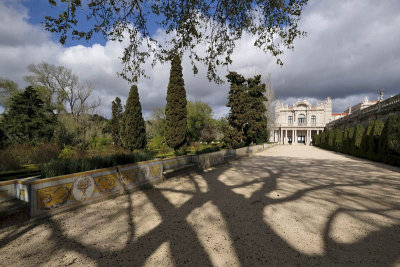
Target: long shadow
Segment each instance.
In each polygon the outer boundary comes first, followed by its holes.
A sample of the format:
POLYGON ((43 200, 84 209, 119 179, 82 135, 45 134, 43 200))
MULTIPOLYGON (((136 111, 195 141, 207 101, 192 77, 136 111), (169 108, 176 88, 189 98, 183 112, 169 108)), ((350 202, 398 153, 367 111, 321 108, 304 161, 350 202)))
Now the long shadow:
MULTIPOLYGON (((194 190, 157 187, 143 192, 161 217, 161 223, 143 235, 137 237, 132 213, 140 213, 141 209, 135 209, 132 204, 135 193, 126 196, 127 208, 120 207, 101 223, 112 224, 114 218, 125 214, 127 219, 127 230, 121 234, 127 236, 127 241, 123 248, 113 251, 84 243, 81 238, 69 236, 59 220, 50 218, 42 222, 52 231, 49 239, 55 248, 75 252, 100 266, 121 265, 142 266, 163 243, 169 243, 171 261, 163 264, 172 265, 209 266, 213 264, 194 227, 186 220, 192 211, 210 202, 218 209, 225 223, 235 256, 242 266, 267 265, 372 265, 387 266, 400 262, 400 199, 392 194, 400 194, 400 175, 395 173, 378 174, 382 165, 369 165, 363 161, 350 161, 345 164, 335 161, 315 159, 310 160, 294 159, 288 160, 284 157, 269 157, 256 155, 248 159, 223 165, 211 171, 194 173, 179 178, 181 183, 193 184, 194 190), (302 252, 290 243, 266 221, 265 209, 279 204, 279 209, 285 209, 284 205, 296 203, 297 200, 312 204, 325 205, 330 212, 322 229, 314 229, 321 232, 323 243, 323 253, 313 255, 302 252), (392 224, 383 226, 378 223, 373 224, 376 229, 355 242, 341 243, 329 236, 338 215, 349 214, 362 220, 361 212, 383 217, 392 224), (183 193, 191 197, 180 206, 175 206, 165 197, 166 192, 183 193), (234 191, 254 185, 259 187, 247 197, 234 191), (200 177, 207 185, 208 190, 203 193, 193 176, 200 177), (236 173, 241 179, 230 177, 231 172, 236 173), (305 169, 308 176, 304 176, 305 169), (357 190, 365 192, 359 194, 357 190)), ((0 242, 0 249, 5 248, 12 240, 19 239, 34 228, 29 227, 24 230, 7 235, 0 242)), ((304 214, 295 210, 291 214, 300 218, 299 224, 311 229, 315 225, 307 225, 316 214, 304 214)), ((51 262, 52 254, 44 252, 21 259, 22 263, 29 264, 34 257, 40 257, 41 262, 51 262)), ((87 230, 99 229, 101 225, 92 224, 87 230)), ((78 259, 73 263, 84 263, 78 259)), ((208 224, 214 223, 210 218, 208 224)))

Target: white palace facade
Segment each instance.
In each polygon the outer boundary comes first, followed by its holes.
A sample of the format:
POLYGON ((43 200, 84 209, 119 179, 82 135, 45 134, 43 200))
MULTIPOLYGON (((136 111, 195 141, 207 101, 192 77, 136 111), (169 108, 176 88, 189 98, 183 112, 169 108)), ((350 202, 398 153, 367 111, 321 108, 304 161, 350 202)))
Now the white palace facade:
POLYGON ((327 123, 333 120, 348 115, 345 113, 340 113, 332 114, 332 103, 329 97, 325 101, 313 106, 306 100, 296 102, 293 106, 283 105, 278 101, 275 107, 275 124, 273 132, 271 136, 273 142, 276 142, 282 144, 304 144, 308 145, 311 144, 313 136, 323 131, 327 123))

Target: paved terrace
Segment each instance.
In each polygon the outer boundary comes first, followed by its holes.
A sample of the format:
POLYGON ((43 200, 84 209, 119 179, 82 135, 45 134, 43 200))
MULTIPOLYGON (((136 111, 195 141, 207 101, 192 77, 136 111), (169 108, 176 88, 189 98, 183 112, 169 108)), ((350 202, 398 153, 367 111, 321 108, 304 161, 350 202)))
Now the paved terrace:
POLYGON ((139 191, 61 214, 19 227, 0 234, 0 262, 2 266, 63 265, 97 265, 101 266, 138 265, 158 266, 165 265, 209 266, 310 265, 342 265, 377 266, 400 265, 400 169, 357 159, 307 146, 280 146, 259 154, 221 166, 211 171, 170 179, 152 189, 139 191))

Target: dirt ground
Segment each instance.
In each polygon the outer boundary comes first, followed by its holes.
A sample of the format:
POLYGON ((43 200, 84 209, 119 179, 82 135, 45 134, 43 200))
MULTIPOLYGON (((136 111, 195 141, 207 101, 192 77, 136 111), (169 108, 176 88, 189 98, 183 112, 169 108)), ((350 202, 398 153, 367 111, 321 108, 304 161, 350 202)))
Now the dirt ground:
POLYGON ((63 266, 67 265, 132 266, 211 266, 290 266, 297 265, 302 266, 317 265, 400 266, 400 169, 377 163, 353 158, 309 146, 279 146, 265 152, 206 171, 170 179, 152 189, 139 191, 78 209, 62 213, 0 234, 0 266, 63 266))

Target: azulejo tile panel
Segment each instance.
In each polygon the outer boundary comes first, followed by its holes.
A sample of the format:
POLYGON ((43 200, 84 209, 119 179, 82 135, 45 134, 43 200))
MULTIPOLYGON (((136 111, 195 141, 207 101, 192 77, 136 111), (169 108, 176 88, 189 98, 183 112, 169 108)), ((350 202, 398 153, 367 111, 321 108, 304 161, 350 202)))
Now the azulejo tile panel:
POLYGON ((114 191, 117 187, 118 183, 117 182, 117 175, 115 172, 114 174, 110 174, 94 178, 95 184, 96 184, 95 193, 98 192, 101 194, 108 193, 114 191))
POLYGON ((44 188, 40 189, 37 190, 37 205, 38 209, 43 210, 47 210, 57 208, 63 206, 67 203, 68 200, 72 200, 73 198, 71 191, 72 191, 73 183, 67 183, 69 184, 58 185, 44 188))

